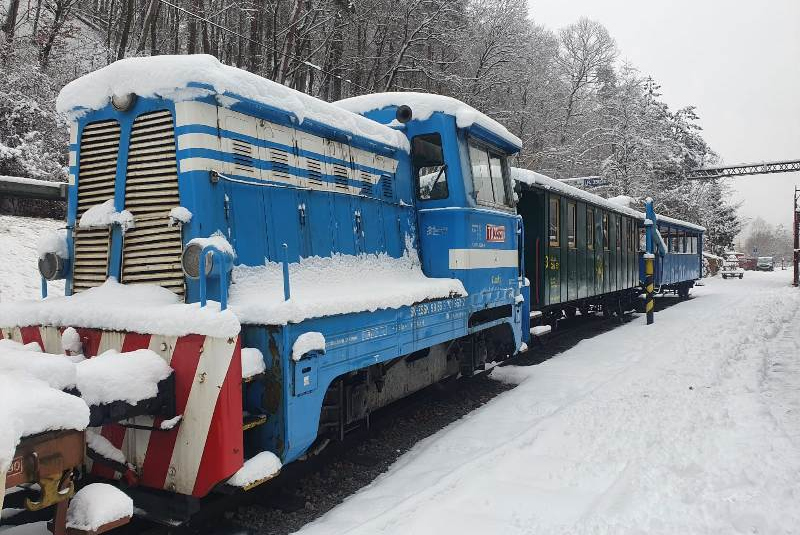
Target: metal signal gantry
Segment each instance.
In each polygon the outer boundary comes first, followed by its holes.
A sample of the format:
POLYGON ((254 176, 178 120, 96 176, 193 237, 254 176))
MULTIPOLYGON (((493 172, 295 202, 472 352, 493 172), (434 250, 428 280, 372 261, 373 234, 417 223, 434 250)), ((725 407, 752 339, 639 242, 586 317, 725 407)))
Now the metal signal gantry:
POLYGON ((783 161, 742 164, 716 167, 700 168, 691 171, 687 174, 686 178, 690 180, 705 180, 734 177, 738 176, 787 172, 800 172, 800 160, 789 160, 783 161))

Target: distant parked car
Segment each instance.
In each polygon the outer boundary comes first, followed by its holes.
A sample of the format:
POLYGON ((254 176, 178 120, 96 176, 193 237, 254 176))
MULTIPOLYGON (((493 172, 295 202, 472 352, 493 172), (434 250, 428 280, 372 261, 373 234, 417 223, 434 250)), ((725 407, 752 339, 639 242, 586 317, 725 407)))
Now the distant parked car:
POLYGON ((774 271, 774 264, 773 257, 758 257, 756 267, 757 270, 762 271, 774 271))
POLYGON ((743 279, 744 270, 739 266, 739 262, 735 255, 729 255, 726 259, 722 266, 721 273, 723 279, 732 278, 736 278, 743 279))
POLYGON ((757 258, 751 257, 744 257, 739 259, 739 265, 742 269, 747 270, 756 270, 757 262, 757 258))

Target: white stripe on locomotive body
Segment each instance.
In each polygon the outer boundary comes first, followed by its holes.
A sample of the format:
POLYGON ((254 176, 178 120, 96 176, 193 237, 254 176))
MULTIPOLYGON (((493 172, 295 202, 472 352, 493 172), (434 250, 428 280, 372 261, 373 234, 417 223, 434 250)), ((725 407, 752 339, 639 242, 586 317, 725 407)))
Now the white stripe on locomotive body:
POLYGON ((207 133, 182 133, 177 136, 177 148, 180 152, 182 150, 193 149, 220 150, 220 138, 214 135, 207 133))
POLYGON ((376 186, 384 175, 393 182, 399 162, 395 159, 315 135, 296 128, 280 125, 222 107, 218 107, 205 103, 188 101, 175 103, 175 121, 179 132, 177 146, 179 151, 196 149, 224 153, 229 156, 218 159, 206 156, 179 157, 180 172, 216 170, 235 177, 254 178, 278 184, 357 195, 363 194, 363 187, 353 186, 349 182, 359 182, 376 186), (181 127, 198 127, 214 128, 219 137, 209 133, 180 132, 181 127), (338 174, 346 183, 337 184, 335 178, 338 174), (305 171, 307 176, 297 175, 297 170, 305 171))
POLYGON ((73 167, 77 165, 77 155, 76 151, 70 149, 69 154, 69 161, 68 163, 69 167, 73 167))
POLYGON ((125 337, 125 332, 107 331, 102 331, 100 342, 96 353, 98 356, 110 350, 121 352, 125 337))
POLYGON ((60 354, 64 352, 63 347, 61 334, 57 328, 46 328, 40 327, 39 330, 44 347, 44 351, 50 353, 60 354))
MULTIPOLYGON (((164 488, 183 494, 192 494, 206 444, 208 433, 219 395, 230 366, 236 344, 234 339, 214 338, 206 336, 195 375, 195 380, 190 391, 183 417, 178 428, 178 432, 165 482, 164 488)), ((241 378, 241 369, 237 372, 241 378)))
POLYGON ((449 268, 454 270, 500 268, 518 268, 518 251, 515 249, 449 249, 449 268))

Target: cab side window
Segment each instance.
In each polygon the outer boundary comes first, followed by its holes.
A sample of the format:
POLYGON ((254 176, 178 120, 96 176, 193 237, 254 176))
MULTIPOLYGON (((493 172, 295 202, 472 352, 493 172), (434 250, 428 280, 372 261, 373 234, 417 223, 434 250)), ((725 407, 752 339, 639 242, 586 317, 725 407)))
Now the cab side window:
POLYGON ((446 172, 448 166, 444 163, 441 136, 437 133, 414 136, 412 143, 412 160, 416 175, 416 183, 417 197, 421 200, 433 200, 446 199, 449 195, 446 172))
POLYGON ((469 152, 474 195, 476 202, 487 205, 508 207, 512 207, 507 186, 508 171, 505 157, 495 153, 486 147, 474 141, 469 141, 469 152))

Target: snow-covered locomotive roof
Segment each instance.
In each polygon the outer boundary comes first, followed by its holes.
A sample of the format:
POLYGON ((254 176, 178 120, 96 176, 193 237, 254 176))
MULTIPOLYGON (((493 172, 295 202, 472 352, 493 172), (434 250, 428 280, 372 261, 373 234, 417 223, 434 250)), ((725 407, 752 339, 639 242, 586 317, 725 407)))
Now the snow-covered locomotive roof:
MULTIPOLYGON (((539 188, 555 191, 563 195, 597 205, 614 212, 633 217, 639 220, 645 220, 645 214, 628 206, 630 198, 621 196, 609 199, 596 195, 534 171, 513 167, 511 167, 511 178, 515 181, 539 188)), ((706 229, 696 224, 662 215, 657 213, 658 222, 676 225, 702 232, 706 229)))
POLYGON ((241 69, 225 65, 211 55, 165 55, 149 57, 127 58, 85 75, 67 84, 59 94, 56 104, 58 111, 76 118, 87 111, 101 109, 108 105, 111 96, 132 93, 142 97, 158 97, 179 100, 187 100, 213 93, 248 99, 295 114, 300 124, 307 119, 395 148, 408 151, 409 147, 406 137, 396 130, 306 94, 241 69))
POLYGON ((406 105, 412 109, 413 119, 424 120, 430 117, 434 113, 439 112, 454 116, 458 128, 467 128, 477 125, 489 131, 520 150, 522 146, 521 140, 498 122, 472 107, 456 99, 446 96, 414 92, 386 92, 353 97, 334 102, 335 105, 355 113, 362 114, 388 107, 406 105))

